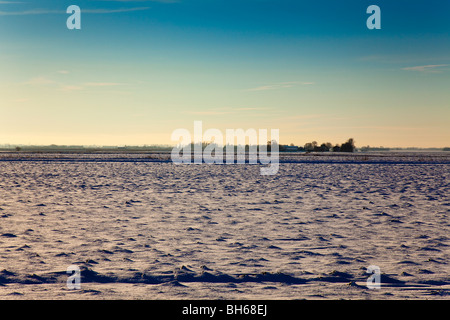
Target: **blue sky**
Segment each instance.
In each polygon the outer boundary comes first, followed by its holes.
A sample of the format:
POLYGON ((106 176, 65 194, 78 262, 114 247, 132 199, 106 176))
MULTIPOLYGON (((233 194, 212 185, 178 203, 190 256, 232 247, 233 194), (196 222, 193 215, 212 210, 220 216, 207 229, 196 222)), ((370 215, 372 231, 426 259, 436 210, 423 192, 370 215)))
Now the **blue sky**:
POLYGON ((255 128, 280 129, 280 142, 300 144, 310 141, 340 143, 353 136, 357 145, 443 147, 450 144, 450 129, 447 123, 450 116, 450 22, 450 1, 361 1, 205 0, 149 1, 24 0, 20 1, 0 1, 0 112, 0 143, 25 144, 139 144, 172 143, 169 136, 177 127, 192 130, 193 120, 202 120, 205 128, 255 128), (77 4, 82 10, 82 30, 68 30, 66 7, 77 4), (376 3, 381 9, 381 30, 368 30, 366 7, 376 3))

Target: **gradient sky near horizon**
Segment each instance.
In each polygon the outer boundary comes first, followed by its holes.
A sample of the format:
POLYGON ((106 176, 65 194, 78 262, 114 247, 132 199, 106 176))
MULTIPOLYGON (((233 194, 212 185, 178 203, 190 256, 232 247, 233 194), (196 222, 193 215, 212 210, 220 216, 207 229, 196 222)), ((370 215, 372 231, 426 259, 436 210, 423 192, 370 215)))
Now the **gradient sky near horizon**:
POLYGON ((205 130, 209 128, 280 129, 280 142, 301 145, 309 141, 341 143, 352 137, 358 146, 413 147, 450 147, 450 1, 446 0, 369 0, 328 1, 252 0, 161 0, 157 1, 69 0, 12 1, 0 1, 0 144, 150 145, 155 144, 175 144, 170 139, 174 129, 185 128, 193 132, 193 121, 201 119, 205 130), (68 30, 66 8, 73 3, 81 8, 81 30, 68 30), (373 3, 381 8, 381 30, 368 30, 366 8, 373 3))

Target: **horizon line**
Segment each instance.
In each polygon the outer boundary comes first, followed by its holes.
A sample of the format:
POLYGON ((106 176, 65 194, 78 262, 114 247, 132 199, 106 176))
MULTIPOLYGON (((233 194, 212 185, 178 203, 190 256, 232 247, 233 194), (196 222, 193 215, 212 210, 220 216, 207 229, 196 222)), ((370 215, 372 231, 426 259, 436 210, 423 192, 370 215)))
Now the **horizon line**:
MULTIPOLYGON (((59 148, 152 148, 159 147, 170 148, 177 147, 177 144, 135 144, 137 145, 129 144, 112 145, 80 144, 18 144, 4 143, 0 145, 0 149, 13 149, 18 147, 23 148, 31 147, 38 148, 50 148, 54 149, 59 148)), ((362 149, 366 148, 373 149, 419 149, 423 150, 432 149, 436 150, 441 149, 450 149, 450 146, 437 147, 433 147, 399 146, 392 147, 380 146, 370 146, 366 145, 366 146, 355 147, 355 149, 362 149)), ((233 144, 233 146, 258 146, 261 144, 244 144, 246 145, 238 144, 233 144)), ((290 144, 286 144, 278 143, 279 146, 290 146, 290 144)), ((304 145, 293 145, 296 147, 304 147, 304 145)), ((219 147, 224 147, 227 145, 216 145, 219 147)), ((184 146, 194 145, 195 143, 191 142, 193 143, 184 146)))

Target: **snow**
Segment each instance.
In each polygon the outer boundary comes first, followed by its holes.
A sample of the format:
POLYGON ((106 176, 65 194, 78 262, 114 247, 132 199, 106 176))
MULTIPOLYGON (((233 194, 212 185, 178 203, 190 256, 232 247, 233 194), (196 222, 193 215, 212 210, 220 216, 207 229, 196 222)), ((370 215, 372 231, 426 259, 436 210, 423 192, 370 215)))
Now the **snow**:
POLYGON ((447 299, 450 291, 450 235, 450 157, 449 153, 421 154, 282 154, 279 174, 272 176, 260 176, 259 165, 174 165, 166 154, 38 154, 5 153, 0 156, 0 299, 182 299, 399 299, 447 299), (81 290, 70 290, 66 287, 67 267, 75 264, 81 267, 81 290), (369 290, 366 286, 369 265, 380 266, 381 274, 381 290, 369 290))

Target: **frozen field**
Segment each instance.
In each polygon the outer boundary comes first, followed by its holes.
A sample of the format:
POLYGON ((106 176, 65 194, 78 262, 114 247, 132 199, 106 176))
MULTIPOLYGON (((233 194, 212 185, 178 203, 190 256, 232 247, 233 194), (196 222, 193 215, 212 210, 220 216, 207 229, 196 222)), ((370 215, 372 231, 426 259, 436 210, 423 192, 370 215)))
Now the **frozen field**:
POLYGON ((29 154, 0 153, 0 299, 341 299, 450 299, 450 153, 430 154, 292 155, 282 156, 279 173, 274 176, 260 176, 259 165, 173 165, 167 155, 29 154), (66 268, 74 264, 81 268, 81 290, 68 290, 66 268), (366 268, 371 265, 380 266, 382 289, 368 290, 366 268))

